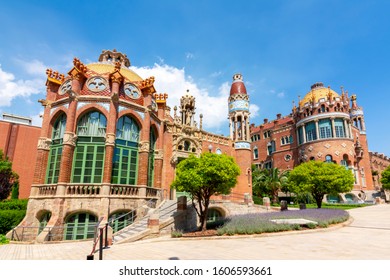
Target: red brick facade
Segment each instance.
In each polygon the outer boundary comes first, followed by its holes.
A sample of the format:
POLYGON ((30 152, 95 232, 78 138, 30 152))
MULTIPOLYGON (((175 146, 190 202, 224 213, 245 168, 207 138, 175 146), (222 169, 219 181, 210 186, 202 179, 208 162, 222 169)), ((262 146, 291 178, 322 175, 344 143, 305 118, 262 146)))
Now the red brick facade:
POLYGON ((363 109, 357 105, 355 94, 350 97, 343 91, 341 95, 329 88, 325 88, 321 82, 313 85, 311 89, 298 105, 292 108, 292 113, 286 116, 277 115, 276 119, 269 121, 265 119, 263 124, 256 126, 251 124, 252 152, 253 162, 256 166, 268 168, 275 167, 284 170, 292 169, 300 163, 311 160, 331 161, 349 168, 355 177, 354 191, 371 191, 375 189, 371 172, 373 155, 369 153, 364 118, 363 109))
POLYGON ((0 148, 12 163, 13 170, 19 175, 19 198, 28 198, 30 193, 31 186, 33 182, 35 161, 37 156, 37 145, 40 132, 40 128, 34 126, 4 121, 0 121, 0 148))

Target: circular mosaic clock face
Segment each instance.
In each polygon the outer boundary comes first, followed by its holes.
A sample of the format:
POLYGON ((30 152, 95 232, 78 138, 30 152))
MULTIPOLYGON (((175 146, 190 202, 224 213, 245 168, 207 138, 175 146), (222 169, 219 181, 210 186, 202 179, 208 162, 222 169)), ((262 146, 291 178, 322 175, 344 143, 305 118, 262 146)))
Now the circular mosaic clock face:
POLYGON ((71 90, 72 86, 72 80, 68 79, 70 80, 65 81, 61 86, 59 90, 59 95, 63 95, 71 90))
POLYGON ((101 91, 107 88, 108 82, 107 84, 107 80, 101 77, 93 77, 88 80, 87 85, 88 89, 92 91, 97 92, 101 91))
POLYGON ((138 89, 135 85, 128 83, 127 82, 124 86, 124 91, 127 96, 134 99, 138 99, 140 97, 140 93, 138 89))
POLYGON ((290 154, 286 154, 284 158, 286 162, 287 161, 290 161, 292 157, 290 154))

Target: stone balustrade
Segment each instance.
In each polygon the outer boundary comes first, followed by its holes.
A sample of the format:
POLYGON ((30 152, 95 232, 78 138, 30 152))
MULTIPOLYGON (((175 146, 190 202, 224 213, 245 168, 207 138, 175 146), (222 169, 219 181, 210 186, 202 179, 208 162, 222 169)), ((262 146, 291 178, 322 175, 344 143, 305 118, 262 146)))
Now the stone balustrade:
POLYGON ((32 185, 32 188, 30 198, 49 198, 60 197, 71 198, 75 197, 98 198, 104 197, 121 198, 160 198, 162 189, 143 186, 108 184, 83 184, 75 183, 63 184, 52 184, 32 185))

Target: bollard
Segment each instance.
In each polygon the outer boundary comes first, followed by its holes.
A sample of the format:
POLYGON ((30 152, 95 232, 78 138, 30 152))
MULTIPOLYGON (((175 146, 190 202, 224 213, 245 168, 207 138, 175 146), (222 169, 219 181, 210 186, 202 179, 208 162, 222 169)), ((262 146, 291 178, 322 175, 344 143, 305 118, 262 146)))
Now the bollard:
POLYGON ((264 197, 263 200, 263 204, 266 208, 268 211, 270 208, 270 198, 268 197, 264 197))
POLYGON ((289 210, 288 209, 287 201, 283 200, 280 201, 281 211, 289 210))

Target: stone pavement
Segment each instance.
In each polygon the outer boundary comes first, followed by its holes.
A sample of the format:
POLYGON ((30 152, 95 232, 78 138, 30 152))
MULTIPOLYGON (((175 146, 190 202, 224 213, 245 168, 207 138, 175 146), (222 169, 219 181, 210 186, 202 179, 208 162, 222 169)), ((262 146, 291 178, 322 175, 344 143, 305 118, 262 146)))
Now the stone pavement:
MULTIPOLYGON (((190 260, 320 260, 390 260, 390 205, 385 204, 353 209, 349 211, 354 220, 350 223, 325 229, 288 232, 253 236, 223 237, 208 239, 173 239, 168 236, 164 237, 123 244, 114 245, 104 251, 103 256, 104 260, 167 260, 171 259, 190 260)), ((52 244, 9 244, 0 246, 0 260, 85 260, 92 248, 92 241, 75 242, 52 244)), ((97 253, 94 258, 99 259, 97 253)))

